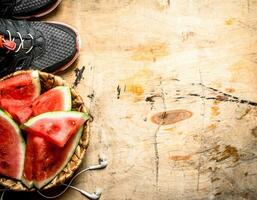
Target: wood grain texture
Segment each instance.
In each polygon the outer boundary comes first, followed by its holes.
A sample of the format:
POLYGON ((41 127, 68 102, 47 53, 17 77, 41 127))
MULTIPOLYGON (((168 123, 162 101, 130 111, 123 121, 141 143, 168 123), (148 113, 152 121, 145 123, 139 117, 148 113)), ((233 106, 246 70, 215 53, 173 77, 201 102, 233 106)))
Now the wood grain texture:
MULTIPOLYGON (((183 199, 257 199, 257 193, 257 136, 256 131, 257 107, 257 2, 253 0, 230 0, 226 1, 194 0, 84 0, 65 0, 54 13, 43 19, 65 22, 76 27, 82 38, 82 47, 80 57, 72 68, 61 74, 71 85, 75 79, 75 68, 85 67, 83 78, 76 88, 80 93, 94 117, 92 132, 92 138, 87 155, 83 163, 84 167, 97 162, 98 154, 103 152, 108 156, 109 164, 108 169, 88 173, 79 178, 74 185, 93 192, 96 186, 105 189, 101 199, 116 200, 145 199, 151 200, 160 199, 178 200, 183 199), (150 118, 157 113, 164 112, 163 121, 167 113, 175 110, 184 110, 193 114, 189 118, 165 125, 153 123, 150 118)), ((74 199, 85 199, 75 191, 70 191, 59 199, 63 200, 74 199)))

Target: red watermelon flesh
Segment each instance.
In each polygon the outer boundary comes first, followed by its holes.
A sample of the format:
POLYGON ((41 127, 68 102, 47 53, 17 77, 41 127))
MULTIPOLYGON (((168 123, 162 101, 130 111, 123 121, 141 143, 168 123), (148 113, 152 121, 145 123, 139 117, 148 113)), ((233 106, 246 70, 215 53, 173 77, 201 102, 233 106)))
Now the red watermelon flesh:
POLYGON ((12 116, 15 121, 21 124, 22 123, 26 122, 32 115, 31 102, 25 102, 18 100, 11 100, 11 101, 7 99, 2 99, 0 103, 1 104, 0 107, 2 107, 12 116))
POLYGON ((71 110, 71 95, 69 87, 65 86, 59 86, 49 90, 38 97, 35 100, 32 105, 33 115, 36 116, 43 113, 53 111, 67 111, 71 110))
POLYGON ((0 172, 1 174, 12 178, 19 179, 21 178, 23 169, 25 153, 25 143, 21 135, 21 131, 17 125, 7 114, 0 110, 0 172))
POLYGON ((38 71, 29 71, 21 74, 16 75, 7 79, 0 81, 0 107, 9 112, 15 120, 16 122, 21 123, 22 123, 28 119, 31 115, 32 114, 31 105, 35 98, 39 96, 40 94, 40 83, 38 71))
POLYGON ((48 112, 37 116, 33 118, 32 118, 22 125, 21 128, 25 130, 25 131, 30 134, 34 134, 43 137, 50 142, 51 142, 59 146, 59 147, 63 147, 72 135, 74 135, 85 122, 89 118, 87 114, 81 112, 71 111, 65 112, 67 111, 56 111, 54 112, 48 112))
POLYGON ((34 150, 33 139, 35 136, 31 134, 27 136, 26 145, 26 150, 24 168, 23 174, 22 181, 28 188, 31 188, 33 185, 33 164, 35 163, 34 158, 34 150))
MULTIPOLYGON (((32 180, 35 186, 40 189, 48 183, 64 168, 71 158, 77 146, 82 134, 82 128, 80 128, 78 132, 74 135, 72 137, 64 147, 59 147, 41 137, 32 134, 28 136, 31 142, 30 144, 32 151, 30 151, 32 157, 27 159, 28 161, 28 165, 31 164, 31 166, 28 166, 27 171, 30 176, 30 180, 34 179, 32 180)), ((30 156, 25 155, 28 157, 30 156)))
POLYGON ((34 97, 39 95, 40 93, 40 87, 38 87, 39 81, 39 76, 37 71, 30 71, 28 72, 24 72, 24 73, 13 76, 0 82, 0 96, 1 98, 12 99, 25 100, 23 101, 35 99, 34 98, 34 97))

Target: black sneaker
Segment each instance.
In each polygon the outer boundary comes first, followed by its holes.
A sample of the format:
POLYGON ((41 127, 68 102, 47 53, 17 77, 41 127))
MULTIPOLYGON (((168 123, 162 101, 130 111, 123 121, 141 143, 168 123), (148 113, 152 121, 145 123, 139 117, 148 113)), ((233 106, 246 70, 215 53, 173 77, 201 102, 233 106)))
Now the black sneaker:
POLYGON ((49 13, 55 9, 59 4, 62 0, 0 0, 0 17, 4 18, 8 18, 12 17, 17 18, 23 18, 40 17, 45 15, 49 13))
POLYGON ((64 24, 40 22, 33 22, 14 20, 0 19, 0 77, 18 70, 32 69, 36 69, 48 72, 55 72, 64 70, 72 64, 77 58, 79 50, 79 38, 77 33, 70 27, 64 24))

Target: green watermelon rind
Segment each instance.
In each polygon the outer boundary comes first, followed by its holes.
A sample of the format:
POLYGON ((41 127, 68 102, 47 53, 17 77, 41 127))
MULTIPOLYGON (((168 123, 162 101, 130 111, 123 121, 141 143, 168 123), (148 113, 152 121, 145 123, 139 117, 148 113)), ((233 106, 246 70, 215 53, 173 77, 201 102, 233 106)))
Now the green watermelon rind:
POLYGON ((72 107, 72 100, 70 88, 67 86, 58 86, 53 89, 55 90, 59 90, 63 93, 64 99, 64 104, 63 102, 64 107, 63 107, 62 111, 70 111, 72 107))
POLYGON ((45 186, 55 178, 65 167, 71 159, 75 151, 77 146, 78 146, 80 139, 82 135, 84 126, 83 125, 75 135, 72 140, 73 140, 72 143, 71 147, 72 147, 69 152, 60 168, 50 177, 44 180, 39 182, 33 181, 34 186, 39 189, 40 189, 45 186))
POLYGON ((20 165, 19 174, 16 178, 18 180, 20 180, 22 177, 24 167, 25 155, 25 151, 26 147, 24 139, 22 136, 21 131, 19 127, 15 122, 9 115, 9 114, 5 112, 0 109, 0 117, 1 117, 7 120, 14 129, 20 141, 19 144, 20 144, 21 160, 20 164, 18 165, 20 165))
POLYGON ((34 96, 35 98, 39 96, 41 92, 41 85, 40 81, 39 74, 38 70, 33 70, 31 71, 32 83, 35 87, 34 96))
MULTIPOLYGON (((21 129, 25 129, 31 126, 39 120, 44 119, 45 119, 54 118, 52 119, 60 118, 60 120, 66 117, 74 117, 81 118, 85 119, 85 121, 89 119, 89 117, 87 113, 75 111, 55 111, 53 112, 48 112, 44 113, 32 118, 25 123, 20 126, 21 129)), ((82 131, 84 126, 82 126, 76 135, 76 136, 72 139, 77 141, 77 143, 73 142, 76 143, 71 145, 75 147, 69 153, 66 160, 64 162, 63 166, 61 166, 59 170, 52 176, 45 180, 39 183, 38 183, 34 181, 29 181, 24 178, 23 177, 22 182, 29 188, 30 188, 34 185, 35 187, 39 189, 41 188, 51 181, 56 175, 62 171, 62 170, 67 164, 70 159, 71 156, 73 155, 76 148, 81 137, 83 131, 82 131), (79 134, 79 138, 78 136, 79 134)))
MULTIPOLYGON (((64 97, 64 101, 62 111, 70 111, 72 106, 71 95, 70 88, 67 86, 58 86, 52 89, 55 90, 61 91, 64 97)), ((31 181, 27 180, 23 175, 21 179, 21 180, 29 189, 33 187, 33 181, 31 181)))
POLYGON ((39 120, 44 119, 53 119, 60 118, 60 120, 65 118, 66 117, 72 117, 81 118, 85 119, 85 121, 89 119, 89 117, 87 113, 75 111, 56 111, 52 112, 47 112, 39 115, 30 119, 19 127, 21 127, 21 129, 25 129, 30 127, 31 126, 36 122, 39 120))
POLYGON ((58 86, 54 88, 51 90, 56 90, 61 91, 62 95, 63 93, 64 100, 63 107, 61 111, 70 111, 72 107, 72 100, 70 88, 67 86, 58 86))
POLYGON ((27 186, 30 190, 33 186, 33 181, 28 181, 22 174, 21 181, 25 186, 26 184, 26 188, 27 186))

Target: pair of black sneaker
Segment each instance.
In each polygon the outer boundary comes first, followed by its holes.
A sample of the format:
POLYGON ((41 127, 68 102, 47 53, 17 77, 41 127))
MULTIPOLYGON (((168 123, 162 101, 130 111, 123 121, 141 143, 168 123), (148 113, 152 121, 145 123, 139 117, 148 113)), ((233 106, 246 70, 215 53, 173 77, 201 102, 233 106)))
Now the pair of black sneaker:
POLYGON ((34 21, 26 21, 25 19, 36 17, 40 17, 47 14, 52 11, 57 7, 61 0, 0 0, 0 77, 18 70, 35 69, 48 72, 55 72, 64 70, 72 64, 77 58, 79 50, 79 37, 76 31, 71 27, 65 24, 34 21))

